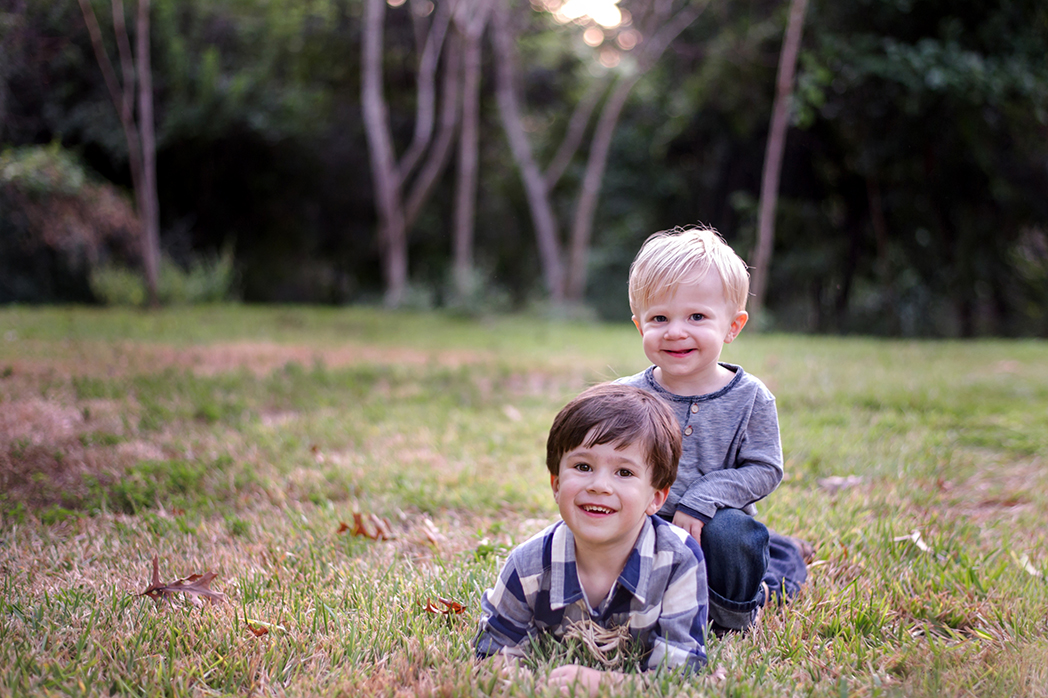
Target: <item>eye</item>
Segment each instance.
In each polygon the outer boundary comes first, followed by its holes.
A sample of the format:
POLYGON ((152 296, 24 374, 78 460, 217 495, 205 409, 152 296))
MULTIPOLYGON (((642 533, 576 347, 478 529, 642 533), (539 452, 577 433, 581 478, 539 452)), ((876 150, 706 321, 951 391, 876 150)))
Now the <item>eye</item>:
POLYGON ((635 476, 635 473, 631 470, 627 468, 622 468, 618 470, 618 475, 623 478, 630 478, 635 476))
POLYGON ((590 472, 592 468, 589 464, 584 462, 580 462, 573 467, 580 472, 590 472))
POLYGON ((666 321, 666 316, 662 315, 655 315, 650 319, 654 322, 660 323, 666 321))
POLYGON ((701 313, 693 313, 691 316, 691 320, 694 321, 700 321, 704 319, 705 317, 706 316, 701 313))

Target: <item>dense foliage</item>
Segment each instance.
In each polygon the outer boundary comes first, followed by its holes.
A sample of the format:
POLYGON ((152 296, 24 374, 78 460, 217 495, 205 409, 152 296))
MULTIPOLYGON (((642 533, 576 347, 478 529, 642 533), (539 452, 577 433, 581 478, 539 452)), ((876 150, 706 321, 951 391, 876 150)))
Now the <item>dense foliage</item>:
MULTIPOLYGON (((812 0, 806 22, 793 119, 788 136, 766 321, 782 329, 912 335, 1048 335, 1048 8, 1038 1, 863 0, 849 4, 812 0)), ((232 245, 245 301, 368 302, 382 295, 374 204, 360 104, 360 0, 152 0, 152 37, 162 241, 166 255, 185 265, 232 245)), ((587 302, 606 318, 626 319, 625 272, 637 246, 652 231, 699 221, 715 225, 746 259, 755 237, 757 196, 787 2, 712 3, 635 88, 617 126, 595 223, 587 302)), ((7 1, 0 12, 0 111, 3 148, 60 142, 103 178, 129 188, 126 144, 75 2, 7 1)), ((486 42, 480 129, 480 185, 475 242, 478 272, 493 299, 508 292, 518 305, 544 296, 530 213, 495 107, 492 46, 486 42)), ((592 55, 575 31, 529 11, 520 45, 529 128, 539 156, 548 161, 585 86, 592 55)), ((443 303, 451 265, 452 165, 410 232, 410 272, 417 302, 443 303)), ((415 33, 408 2, 387 11, 384 74, 394 140, 404 150, 414 130, 415 33)), ((56 284, 45 269, 21 300, 88 299, 87 284, 56 284)), ((582 179, 582 152, 554 191, 555 206, 570 207, 565 191, 582 179)), ((110 3, 94 3, 104 26, 110 3)), ((5 212, 0 234, 11 237, 10 215, 5 212)))

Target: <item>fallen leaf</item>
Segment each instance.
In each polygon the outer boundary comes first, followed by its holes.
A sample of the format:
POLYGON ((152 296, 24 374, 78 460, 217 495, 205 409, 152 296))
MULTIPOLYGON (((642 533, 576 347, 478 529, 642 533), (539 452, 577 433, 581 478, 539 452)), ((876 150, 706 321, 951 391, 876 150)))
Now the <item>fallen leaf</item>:
POLYGON ((435 604, 432 600, 428 600, 423 606, 424 610, 430 613, 442 615, 457 615, 464 612, 465 607, 458 602, 438 597, 437 601, 443 605, 443 609, 435 604))
POLYGON ((181 592, 191 604, 198 607, 203 605, 202 598, 206 598, 212 604, 226 600, 226 594, 210 589, 209 585, 217 577, 217 573, 209 572, 202 574, 193 574, 186 578, 177 580, 169 584, 162 584, 159 579, 158 564, 158 558, 155 554, 152 560, 152 576, 150 585, 137 596, 147 596, 158 603, 181 592))
POLYGON ((1028 574, 1035 577, 1041 577, 1042 573, 1034 567, 1031 563, 1029 556, 1025 553, 1019 556, 1013 551, 1009 551, 1012 558, 1017 564, 1022 569, 1028 574))
POLYGON ((929 553, 933 552, 931 547, 924 542, 921 534, 918 530, 914 530, 908 535, 897 537, 892 540, 895 542, 900 542, 909 540, 915 544, 917 548, 924 552, 929 553))
POLYGON ((348 524, 341 520, 338 530, 336 532, 337 534, 341 534, 345 532, 351 528, 348 524))
POLYGON ((356 512, 353 514, 354 522, 351 532, 352 535, 365 537, 374 540, 391 540, 393 537, 389 521, 374 514, 370 513, 366 515, 356 512))
POLYGON ((265 635, 269 632, 268 628, 262 627, 256 628, 250 624, 246 624, 248 629, 255 637, 261 637, 265 635))
POLYGON ((422 528, 423 534, 428 542, 435 548, 439 548, 445 538, 438 530, 433 522, 428 518, 424 518, 422 522, 422 528))

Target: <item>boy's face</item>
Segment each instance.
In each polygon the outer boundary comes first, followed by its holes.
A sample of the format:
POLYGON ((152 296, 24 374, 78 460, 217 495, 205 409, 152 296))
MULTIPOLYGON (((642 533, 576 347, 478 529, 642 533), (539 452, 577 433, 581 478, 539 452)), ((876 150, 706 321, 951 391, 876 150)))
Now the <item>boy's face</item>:
POLYGON ((641 334, 644 352, 648 359, 660 369, 660 382, 671 392, 682 395, 695 395, 704 394, 722 386, 717 382, 718 363, 723 345, 732 341, 742 329, 748 318, 746 311, 738 311, 727 302, 722 279, 713 268, 703 278, 679 284, 673 292, 657 298, 646 308, 638 309, 640 314, 632 317, 641 334))
POLYGON ((669 489, 657 490, 651 485, 651 474, 645 450, 637 443, 616 449, 616 443, 580 446, 566 453, 560 460, 558 475, 551 477, 552 488, 562 517, 576 539, 576 546, 586 550, 615 548, 630 549, 634 545, 647 515, 655 514, 665 501, 669 489))

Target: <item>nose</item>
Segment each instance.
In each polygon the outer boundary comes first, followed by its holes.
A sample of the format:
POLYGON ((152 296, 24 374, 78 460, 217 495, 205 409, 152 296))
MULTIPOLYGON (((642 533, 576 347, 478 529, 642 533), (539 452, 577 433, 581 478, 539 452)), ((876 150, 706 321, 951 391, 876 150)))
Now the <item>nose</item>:
POLYGON ((665 331, 665 336, 668 338, 679 338, 685 335, 683 325, 681 322, 675 320, 667 323, 665 331))
POLYGON ((610 480, 610 474, 604 469, 598 469, 593 474, 588 483, 587 490, 594 493, 608 493, 611 491, 610 480))

